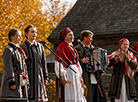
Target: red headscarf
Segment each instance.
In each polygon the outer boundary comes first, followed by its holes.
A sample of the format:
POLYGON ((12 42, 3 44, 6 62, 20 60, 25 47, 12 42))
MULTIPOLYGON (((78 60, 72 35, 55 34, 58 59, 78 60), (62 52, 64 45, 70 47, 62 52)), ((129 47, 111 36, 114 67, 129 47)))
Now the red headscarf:
POLYGON ((125 38, 122 38, 119 42, 119 47, 120 49, 123 42, 128 42, 126 43, 130 44, 129 40, 125 38))
MULTIPOLYGON (((125 63, 124 73, 127 74, 130 79, 132 79, 134 75, 135 70, 133 70, 128 64, 126 60, 125 63)), ((115 51, 111 54, 107 56, 109 60, 110 59, 115 59, 116 61, 119 60, 119 57, 115 55, 119 52, 121 52, 121 50, 122 49, 119 49, 115 51)), ((131 51, 128 51, 127 53, 130 59, 134 61, 136 63, 137 63, 136 58, 131 51)), ((121 48, 121 46, 123 43, 124 42, 128 42, 130 44, 129 40, 125 38, 124 38, 120 40, 119 43, 119 47, 121 48)))
POLYGON ((67 27, 61 31, 59 35, 61 39, 64 39, 69 32, 73 32, 72 31, 69 27, 67 27))

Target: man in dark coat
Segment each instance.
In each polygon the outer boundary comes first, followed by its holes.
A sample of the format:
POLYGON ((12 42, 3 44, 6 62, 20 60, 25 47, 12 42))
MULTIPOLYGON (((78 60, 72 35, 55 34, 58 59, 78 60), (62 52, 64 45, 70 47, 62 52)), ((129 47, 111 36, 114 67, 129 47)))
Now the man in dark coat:
MULTIPOLYGON (((97 80, 94 74, 93 73, 94 69, 93 60, 91 57, 92 56, 88 54, 87 51, 90 52, 94 47, 95 46, 91 45, 92 40, 93 42, 93 38, 94 34, 91 31, 87 30, 83 30, 85 31, 82 31, 81 35, 81 39, 82 43, 86 46, 84 47, 80 44, 79 44, 75 47, 79 54, 80 59, 79 60, 82 67, 83 73, 82 75, 84 80, 84 84, 87 86, 88 90, 88 94, 86 98, 88 102, 97 102, 97 90, 98 88, 99 90, 97 80)), ((100 92, 99 96, 99 100, 98 102, 106 102, 106 96, 101 85, 101 82, 99 81, 100 88, 99 92, 100 92), (105 96, 104 98, 102 97, 105 96)))
POLYGON ((30 102, 44 102, 48 101, 46 92, 45 88, 45 84, 47 83, 48 78, 48 74, 46 62, 46 58, 44 52, 43 46, 37 42, 35 41, 37 34, 36 28, 32 25, 30 25, 26 27, 24 31, 25 31, 25 35, 27 39, 25 42, 20 45, 25 51, 26 54, 28 58, 26 61, 27 66, 28 70, 30 84, 29 97, 30 102))

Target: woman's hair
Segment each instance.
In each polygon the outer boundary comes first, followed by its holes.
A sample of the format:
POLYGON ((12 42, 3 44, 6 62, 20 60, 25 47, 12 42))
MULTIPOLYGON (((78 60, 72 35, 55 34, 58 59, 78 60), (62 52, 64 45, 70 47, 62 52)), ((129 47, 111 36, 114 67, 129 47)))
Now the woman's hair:
POLYGON ((81 37, 80 38, 82 42, 84 38, 84 37, 88 37, 89 34, 95 35, 89 30, 83 30, 81 33, 81 37))
MULTIPOLYGON (((31 24, 32 25, 27 26, 24 30, 25 33, 28 33, 30 28, 35 27, 33 28, 37 28, 35 26, 31 24)), ((27 38, 26 34, 25 37, 27 38)))
POLYGON ((9 41, 11 41, 11 36, 15 36, 18 31, 21 31, 16 28, 14 28, 10 30, 8 34, 9 41))

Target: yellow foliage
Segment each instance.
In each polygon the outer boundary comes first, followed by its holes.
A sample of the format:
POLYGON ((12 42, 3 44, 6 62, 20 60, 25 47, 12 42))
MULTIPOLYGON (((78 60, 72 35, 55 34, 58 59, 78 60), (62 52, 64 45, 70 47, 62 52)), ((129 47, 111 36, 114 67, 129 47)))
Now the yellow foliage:
POLYGON ((46 90, 48 97, 48 101, 51 102, 55 102, 56 100, 56 82, 51 79, 50 78, 49 83, 48 82, 46 86, 46 90))
MULTIPOLYGON (((61 5, 59 0, 50 0, 50 2, 47 1, 49 0, 0 0, 0 8, 1 6, 0 13, 0 45, 3 47, 0 47, 0 71, 3 71, 3 67, 2 54, 5 48, 8 44, 8 37, 7 37, 9 30, 13 28, 17 28, 21 30, 23 35, 22 39, 22 42, 25 41, 24 31, 23 31, 25 27, 31 24, 32 24, 37 27, 38 32, 38 36, 36 40, 40 39, 45 41, 48 42, 47 38, 49 35, 50 34, 65 15, 65 13, 67 10, 65 8, 66 5, 65 4, 61 5), (47 5, 49 4, 50 6, 47 5)), ((45 49, 46 56, 48 54, 51 52, 45 49)), ((48 47, 52 48, 52 45, 48 47)))

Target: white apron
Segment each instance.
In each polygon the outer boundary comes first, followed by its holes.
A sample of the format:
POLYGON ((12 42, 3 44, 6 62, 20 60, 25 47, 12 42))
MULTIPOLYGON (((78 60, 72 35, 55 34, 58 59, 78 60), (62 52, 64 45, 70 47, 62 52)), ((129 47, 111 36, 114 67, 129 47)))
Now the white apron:
MULTIPOLYGON (((82 70, 81 67, 77 67, 77 66, 76 64, 72 65, 70 65, 71 68, 77 72, 75 73, 69 68, 64 68, 62 64, 61 65, 61 76, 65 76, 69 82, 70 80, 71 82, 71 84, 67 83, 66 83, 64 87, 65 93, 65 102, 86 102, 86 100, 82 92, 80 79, 82 74, 82 70)), ((58 77, 59 75, 58 76, 59 71, 58 73, 59 69, 58 71, 59 67, 58 68, 59 64, 56 60, 55 65, 55 71, 57 75, 58 77)))

